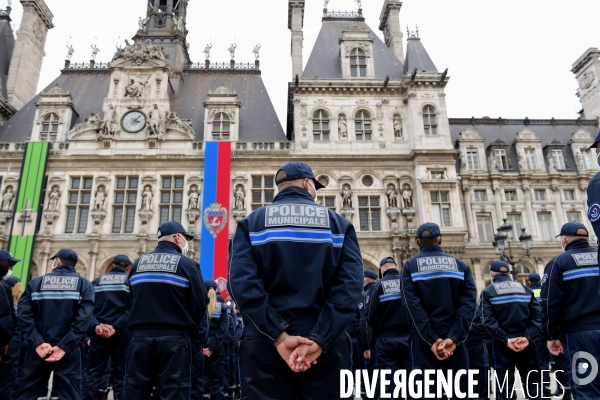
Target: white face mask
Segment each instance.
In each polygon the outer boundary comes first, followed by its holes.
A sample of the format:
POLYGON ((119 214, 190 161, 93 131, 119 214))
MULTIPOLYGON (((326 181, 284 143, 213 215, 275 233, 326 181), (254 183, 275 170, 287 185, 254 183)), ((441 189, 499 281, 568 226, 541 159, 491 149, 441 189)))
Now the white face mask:
MULTIPOLYGON (((184 238, 185 242, 186 243, 184 247, 181 248, 182 253, 184 256, 188 253, 189 249, 189 241, 184 238)), ((181 235, 179 236, 183 238, 183 236, 181 235)))
POLYGON ((9 278, 12 274, 12 269, 9 269, 5 276, 1 279, 4 280, 5 280, 9 278))
MULTIPOLYGON (((315 187, 310 181, 310 180, 308 181, 310 186, 314 189, 315 193, 315 195, 314 200, 316 204, 318 201, 318 199, 316 195, 317 191, 315 187)), ((309 192, 310 194, 310 191, 309 192)))
POLYGON ((562 237, 561 239, 561 246, 563 250, 563 252, 566 251, 566 241, 562 240, 562 237))
POLYGON ((57 258, 53 260, 53 262, 52 269, 53 269, 60 265, 60 260, 57 258))

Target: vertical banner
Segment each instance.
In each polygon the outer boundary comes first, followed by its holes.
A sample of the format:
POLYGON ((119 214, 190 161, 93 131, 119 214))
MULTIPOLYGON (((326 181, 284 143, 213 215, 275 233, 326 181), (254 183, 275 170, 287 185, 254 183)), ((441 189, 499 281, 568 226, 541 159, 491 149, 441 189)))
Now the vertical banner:
POLYGON ((33 257, 36 234, 39 228, 38 212, 42 203, 43 184, 48 160, 49 148, 49 142, 29 142, 26 148, 23 159, 18 193, 16 199, 15 213, 13 219, 8 246, 9 250, 14 257, 21 260, 13 269, 13 275, 19 278, 23 283, 27 282, 33 257))
POLYGON ((200 263, 202 274, 205 279, 217 280, 219 278, 228 278, 228 256, 229 224, 231 185, 231 142, 206 142, 205 149, 204 182, 203 187, 201 244, 200 263))

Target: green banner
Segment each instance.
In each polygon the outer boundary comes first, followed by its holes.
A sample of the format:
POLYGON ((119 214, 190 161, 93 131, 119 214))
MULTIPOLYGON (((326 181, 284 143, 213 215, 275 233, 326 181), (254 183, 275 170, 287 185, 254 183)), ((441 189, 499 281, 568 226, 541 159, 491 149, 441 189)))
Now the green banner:
POLYGON ((43 187, 49 151, 49 142, 29 142, 24 154, 14 216, 9 241, 9 250, 14 257, 21 260, 13 269, 13 275, 19 278, 24 283, 28 281, 33 255, 36 234, 39 228, 39 221, 38 214, 41 210, 43 187))

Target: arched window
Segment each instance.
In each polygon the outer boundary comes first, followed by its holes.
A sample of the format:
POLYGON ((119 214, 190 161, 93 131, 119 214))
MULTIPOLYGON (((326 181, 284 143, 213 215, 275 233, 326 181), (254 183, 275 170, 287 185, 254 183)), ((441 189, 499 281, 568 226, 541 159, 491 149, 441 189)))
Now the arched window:
POLYGON ((371 124, 371 118, 370 114, 365 111, 359 111, 355 117, 355 128, 356 140, 371 140, 372 131, 371 124))
POLYGON ((366 64, 366 57, 364 51, 360 49, 356 48, 351 51, 350 55, 350 59, 351 77, 367 77, 366 64))
POLYGON ((220 113, 214 116, 213 123, 213 140, 229 140, 230 136, 230 118, 224 113, 220 113))
POLYGON ((424 107, 423 111, 424 129, 426 135, 437 135, 437 127, 436 116, 434 107, 428 105, 424 107))
POLYGON ((321 110, 319 110, 314 113, 313 118, 313 133, 315 141, 320 140, 329 140, 330 129, 329 124, 329 118, 325 112, 321 110))
POLYGON ((40 140, 51 141, 55 141, 57 136, 59 123, 59 119, 58 115, 54 113, 50 113, 45 116, 42 122, 42 129, 40 135, 40 140))

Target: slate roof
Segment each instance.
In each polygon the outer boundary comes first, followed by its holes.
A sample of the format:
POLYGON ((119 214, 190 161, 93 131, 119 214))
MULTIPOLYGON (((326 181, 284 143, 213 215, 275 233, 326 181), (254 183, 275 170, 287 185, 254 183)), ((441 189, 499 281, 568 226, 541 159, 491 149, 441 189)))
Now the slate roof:
MULTIPOLYGON (((204 137, 204 108, 203 103, 207 98, 208 90, 216 90, 222 83, 229 89, 237 90, 238 99, 241 103, 239 141, 284 141, 286 137, 272 104, 260 75, 247 75, 240 73, 223 74, 206 74, 184 73, 184 82, 178 97, 172 101, 171 108, 183 119, 192 119, 197 141, 202 141, 204 137)), ((104 99, 108 93, 110 82, 110 70, 98 70, 85 73, 81 71, 66 70, 43 91, 45 91, 57 84, 63 89, 71 93, 75 109, 79 115, 72 125, 81 122, 93 112, 101 111, 104 99)), ((38 94, 0 128, 0 142, 25 142, 31 137, 36 109, 35 104, 40 99, 38 94)))
POLYGON ((409 37, 407 40, 407 47, 404 68, 404 74, 411 72, 416 68, 418 72, 438 72, 438 71, 422 43, 418 37, 409 37))
MULTIPOLYGON (((511 173, 519 171, 517 155, 514 142, 518 132, 527 129, 535 133, 537 138, 541 140, 541 145, 545 156, 547 152, 546 146, 552 142, 564 145, 563 150, 567 171, 577 172, 575 158, 569 143, 572 138, 573 133, 582 130, 589 132, 591 139, 590 146, 598 131, 596 120, 527 120, 520 119, 516 120, 488 119, 457 119, 449 118, 452 141, 458 149, 458 141, 460 132, 470 129, 477 131, 481 138, 485 140, 486 158, 490 155, 490 145, 497 140, 505 142, 508 147, 508 156, 512 165, 511 173)), ((459 162, 456 167, 460 169, 459 162)))
POLYGON ((5 14, 0 17, 0 89, 1 87, 0 95, 5 99, 7 99, 7 84, 9 69, 15 42, 13 31, 10 25, 10 20, 5 14))
MULTIPOLYGON (((327 21, 323 21, 320 32, 302 75, 302 79, 313 79, 317 77, 320 79, 342 79, 342 73, 340 55, 340 47, 339 40, 342 36, 342 30, 351 25, 357 25, 357 22, 327 21)), ((401 79, 403 76, 403 63, 397 58, 392 50, 386 46, 370 27, 369 29, 373 40, 373 58, 375 70, 375 79, 384 80, 388 74, 392 78, 401 79)), ((366 25, 363 23, 358 23, 358 25, 366 25)))

